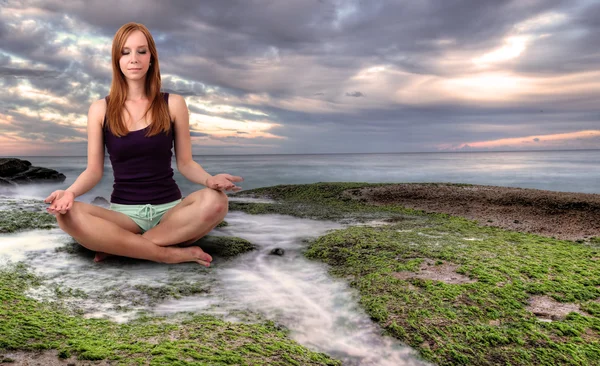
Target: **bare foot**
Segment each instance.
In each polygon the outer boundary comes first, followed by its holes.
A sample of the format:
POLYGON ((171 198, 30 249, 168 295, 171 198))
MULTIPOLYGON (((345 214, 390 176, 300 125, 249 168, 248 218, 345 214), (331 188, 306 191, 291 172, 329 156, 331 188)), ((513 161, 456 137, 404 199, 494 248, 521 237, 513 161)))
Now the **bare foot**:
POLYGON ((182 258, 181 262, 185 262, 194 261, 204 266, 209 267, 212 261, 212 257, 208 254, 203 251, 200 247, 196 246, 189 246, 191 247, 179 248, 182 252, 185 258, 186 259, 182 258))
POLYGON ((104 260, 109 257, 114 256, 111 254, 100 252, 96 252, 94 259, 94 262, 100 262, 104 260))

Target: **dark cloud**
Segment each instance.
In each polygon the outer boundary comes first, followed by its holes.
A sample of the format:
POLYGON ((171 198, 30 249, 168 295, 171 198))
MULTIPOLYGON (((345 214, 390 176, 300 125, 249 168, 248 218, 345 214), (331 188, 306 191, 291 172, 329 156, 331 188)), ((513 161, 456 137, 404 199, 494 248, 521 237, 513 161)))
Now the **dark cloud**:
POLYGON ((352 92, 346 92, 345 95, 351 97, 362 97, 366 96, 361 92, 359 91, 356 91, 352 92))
POLYGON ((59 72, 51 70, 45 70, 24 68, 4 67, 0 67, 0 78, 7 77, 23 77, 28 79, 39 78, 56 78, 59 74, 59 72))

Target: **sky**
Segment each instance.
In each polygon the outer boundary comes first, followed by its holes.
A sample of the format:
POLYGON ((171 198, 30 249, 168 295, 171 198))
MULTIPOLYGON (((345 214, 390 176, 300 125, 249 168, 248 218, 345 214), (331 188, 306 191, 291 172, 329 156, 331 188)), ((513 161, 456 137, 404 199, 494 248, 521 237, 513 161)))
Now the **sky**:
POLYGON ((157 45, 164 91, 184 96, 189 108, 193 153, 206 155, 481 151, 600 149, 600 1, 584 0, 345 0, 238 0, 180 0, 22 1, 0 0, 0 156, 85 156, 87 115, 90 104, 108 94, 112 76, 110 54, 112 38, 120 26, 130 21, 142 23, 150 29, 157 45))

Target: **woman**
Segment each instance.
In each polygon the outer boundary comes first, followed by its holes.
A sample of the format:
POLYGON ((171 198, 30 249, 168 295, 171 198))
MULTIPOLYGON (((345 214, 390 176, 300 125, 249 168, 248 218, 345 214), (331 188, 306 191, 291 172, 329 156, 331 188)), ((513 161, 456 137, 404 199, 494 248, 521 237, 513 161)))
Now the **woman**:
POLYGON ((211 176, 192 158, 188 110, 184 99, 178 95, 160 93, 161 81, 157 53, 154 41, 147 28, 141 24, 129 23, 121 27, 114 36, 112 47, 113 78, 109 96, 92 104, 88 113, 88 166, 68 189, 54 192, 44 200, 51 205, 46 209, 56 217, 60 227, 85 247, 97 252, 95 261, 100 261, 108 255, 117 255, 167 263, 196 262, 209 267, 212 257, 197 247, 177 247, 173 245, 193 243, 211 231, 225 216, 228 210, 227 190, 240 190, 234 183, 242 181, 241 177, 222 174, 211 176), (110 156, 115 178, 110 210, 73 200, 94 187, 103 175, 105 145, 110 156), (179 172, 189 180, 207 187, 189 195, 182 200, 180 191, 173 178, 171 163, 173 143, 175 148, 176 162, 179 172))

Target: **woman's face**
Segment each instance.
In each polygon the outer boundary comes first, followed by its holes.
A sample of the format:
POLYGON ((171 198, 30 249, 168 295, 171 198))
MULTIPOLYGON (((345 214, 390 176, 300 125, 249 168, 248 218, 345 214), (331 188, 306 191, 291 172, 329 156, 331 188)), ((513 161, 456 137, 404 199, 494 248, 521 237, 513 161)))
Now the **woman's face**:
POLYGON ((121 49, 120 66, 121 70, 127 79, 135 80, 144 79, 149 68, 151 55, 148 46, 147 40, 144 34, 140 31, 136 30, 130 34, 126 41, 122 50, 121 49))

